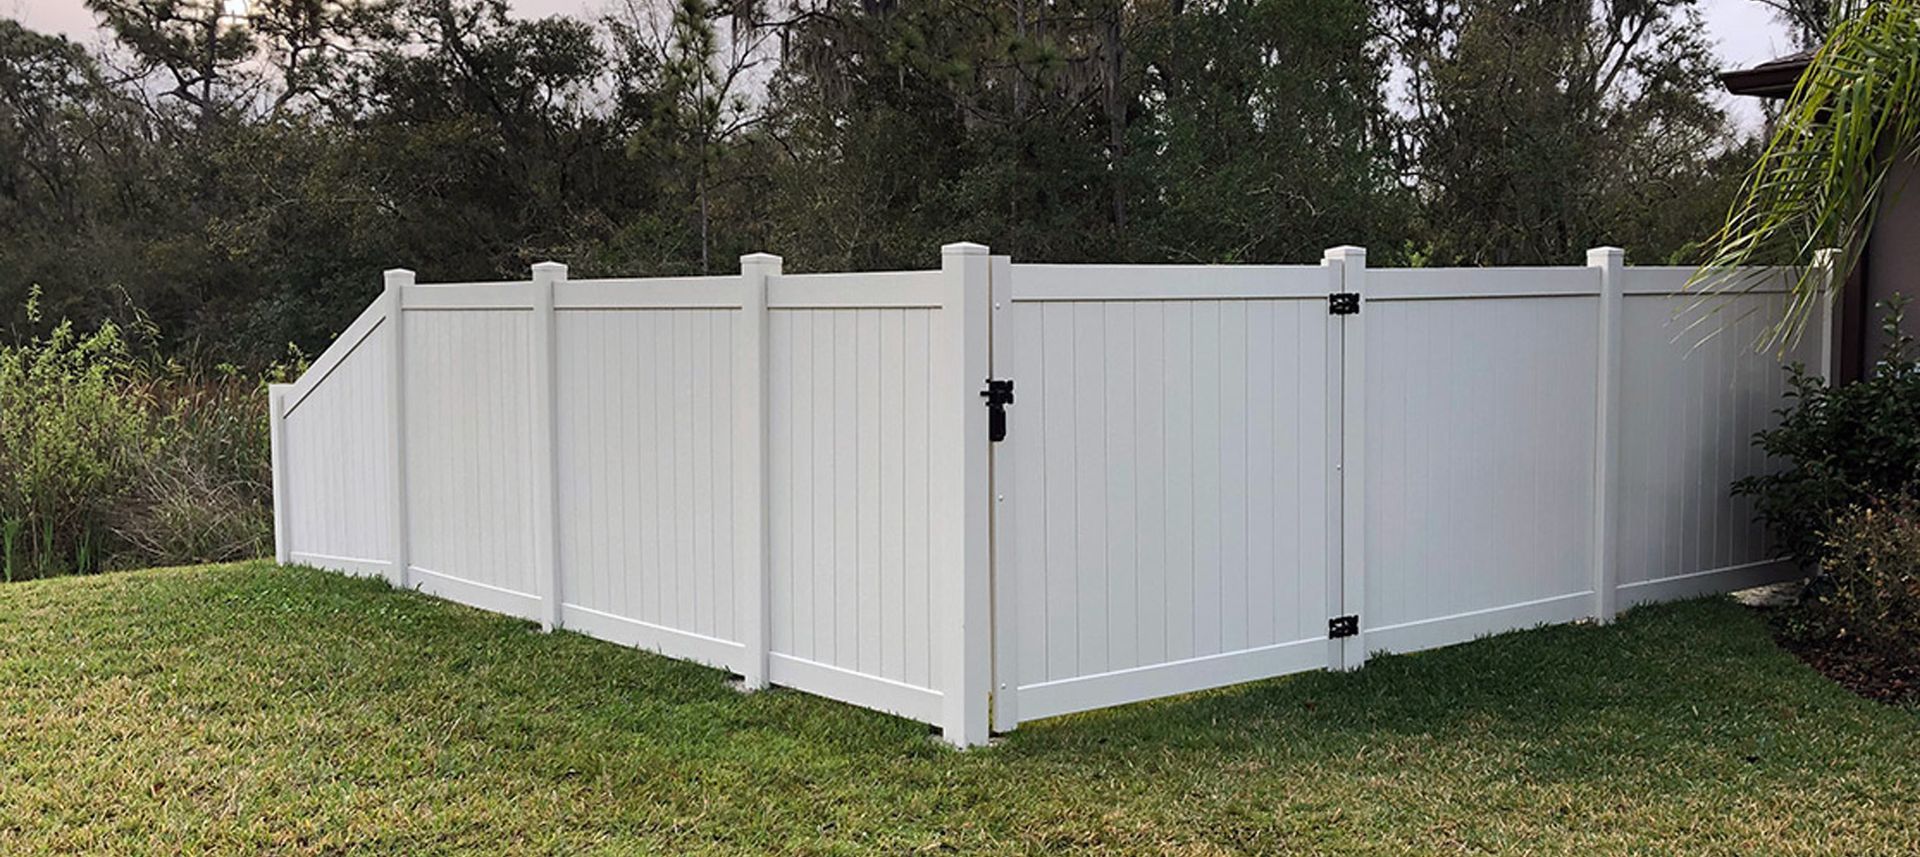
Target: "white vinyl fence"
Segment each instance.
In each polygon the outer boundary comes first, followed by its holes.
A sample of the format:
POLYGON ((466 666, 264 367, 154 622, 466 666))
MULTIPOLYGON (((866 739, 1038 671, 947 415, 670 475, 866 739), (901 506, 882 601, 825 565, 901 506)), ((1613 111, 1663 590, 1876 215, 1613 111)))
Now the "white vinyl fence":
MULTIPOLYGON (((962 747, 1030 720, 1306 670, 1358 668, 1371 651, 1415 651, 1536 624, 1611 617, 1627 605, 1735 589, 1791 577, 1729 482, 1769 466, 1749 442, 1782 401, 1784 373, 1750 343, 1782 306, 1786 272, 1764 272, 1748 294, 1701 306, 1680 291, 1687 269, 1625 267, 1618 249, 1593 250, 1584 268, 1368 269, 1363 249, 1335 248, 1316 266, 1068 266, 1015 264, 977 245, 955 244, 937 272, 783 275, 777 256, 744 256, 738 277, 568 281, 563 265, 537 265, 529 282, 424 285, 390 271, 385 292, 298 381, 272 389, 278 558, 387 580, 460 602, 728 669, 752 687, 780 684, 934 724, 962 747), (996 427, 988 381, 1012 394, 996 427)), ((1823 345, 1792 356, 1825 369, 1823 345)))

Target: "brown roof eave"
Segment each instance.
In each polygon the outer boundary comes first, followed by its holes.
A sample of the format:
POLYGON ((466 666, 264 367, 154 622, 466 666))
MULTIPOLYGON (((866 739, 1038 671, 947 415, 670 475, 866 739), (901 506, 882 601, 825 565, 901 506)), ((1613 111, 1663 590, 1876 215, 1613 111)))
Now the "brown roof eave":
POLYGON ((1809 51, 1767 62, 1751 68, 1721 72, 1719 78, 1731 94, 1777 99, 1783 99, 1789 96, 1812 59, 1809 51))

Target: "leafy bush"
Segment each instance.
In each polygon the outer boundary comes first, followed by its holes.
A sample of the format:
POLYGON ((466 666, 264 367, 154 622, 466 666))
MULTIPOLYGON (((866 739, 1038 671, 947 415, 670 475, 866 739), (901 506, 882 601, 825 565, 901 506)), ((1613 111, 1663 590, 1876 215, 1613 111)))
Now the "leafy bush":
MULTIPOLYGON (((261 382, 228 365, 206 370, 179 363, 137 359, 122 329, 110 323, 87 335, 63 321, 46 333, 0 343, 0 574, 11 580, 134 566, 227 560, 262 555, 271 550, 271 485, 266 398, 261 382)), ((40 322, 37 301, 30 297, 25 315, 31 325, 40 322)), ((297 356, 293 367, 276 367, 269 374, 299 369, 297 356)), ((153 334, 136 323, 134 332, 153 334)))
POLYGON ((1878 663, 1896 666, 1920 666, 1920 503, 1909 497, 1898 497, 1887 501, 1859 507, 1836 519, 1827 541, 1820 573, 1803 598, 1788 628, 1805 641, 1841 645, 1878 663))
POLYGON ((1819 561, 1829 549, 1829 528, 1855 507, 1869 505, 1879 498, 1911 497, 1920 483, 1920 366, 1916 366, 1914 340, 1899 329, 1904 303, 1896 298, 1889 307, 1884 324, 1887 344, 1882 358, 1868 378, 1834 387, 1797 364, 1790 367, 1789 404, 1780 411, 1782 420, 1776 428, 1756 434, 1756 443, 1785 467, 1774 473, 1735 482, 1734 493, 1754 496, 1757 511, 1773 533, 1781 550, 1810 564, 1819 561))
MULTIPOLYGON (((60 323, 49 333, 11 346, 0 345, 0 572, 7 580, 99 569, 109 546, 107 522, 128 491, 135 474, 155 447, 149 410, 127 383, 134 364, 119 329, 109 322, 90 334, 78 334, 70 323, 60 323)), ((29 298, 27 317, 38 322, 37 295, 29 298)))

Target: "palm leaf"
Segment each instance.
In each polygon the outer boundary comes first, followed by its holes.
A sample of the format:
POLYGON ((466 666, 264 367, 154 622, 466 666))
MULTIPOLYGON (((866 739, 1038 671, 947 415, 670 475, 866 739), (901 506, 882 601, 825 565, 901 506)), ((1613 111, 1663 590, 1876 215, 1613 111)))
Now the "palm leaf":
POLYGON ((1745 293, 1759 281, 1753 270, 1759 265, 1798 264, 1785 313, 1769 330, 1766 344, 1781 349, 1796 343, 1821 306, 1834 298, 1844 274, 1858 263, 1874 223, 1889 172, 1896 163, 1920 157, 1920 0, 1876 0, 1842 10, 1826 43, 1817 51, 1778 118, 1765 150, 1745 180, 1724 224, 1710 242, 1706 260, 1687 288, 1718 296, 1745 293))

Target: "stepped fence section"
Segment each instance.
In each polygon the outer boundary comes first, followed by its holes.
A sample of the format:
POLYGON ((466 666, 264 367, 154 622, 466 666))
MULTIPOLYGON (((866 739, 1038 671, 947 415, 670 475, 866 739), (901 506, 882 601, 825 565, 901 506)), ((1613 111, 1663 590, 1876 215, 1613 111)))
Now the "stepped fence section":
MULTIPOLYGON (((776 683, 937 725, 950 743, 973 746, 1024 721, 1318 668, 1357 669, 1371 651, 1415 651, 1536 624, 1611 617, 1632 604, 1738 589, 1794 576, 1729 483, 1772 466, 1750 442, 1784 399, 1782 356, 1752 345, 1785 304, 1788 271, 1749 271, 1744 294, 1704 301, 1683 291, 1688 269, 1625 266, 1617 248, 1594 249, 1582 268, 1369 269, 1362 248, 1332 248, 1318 266, 1031 266, 956 243, 932 271, 787 275, 774 255, 744 256, 737 277, 570 280, 563 265, 538 264, 527 281, 420 285, 404 270, 297 382, 271 388, 277 558, 386 580, 458 602, 730 670, 752 688, 776 683)), ((1827 371, 1824 339, 1783 355, 1827 371)))

